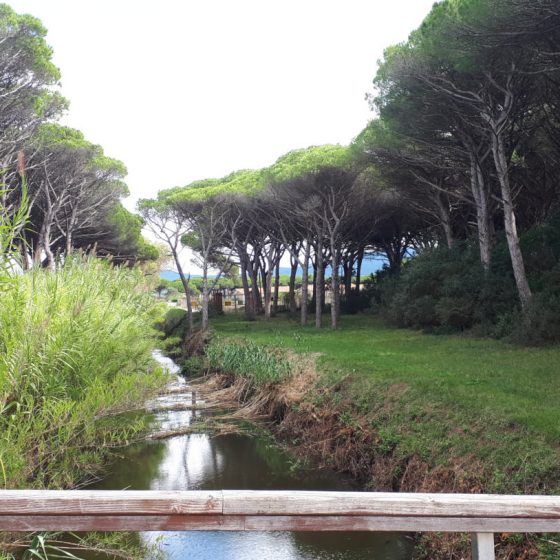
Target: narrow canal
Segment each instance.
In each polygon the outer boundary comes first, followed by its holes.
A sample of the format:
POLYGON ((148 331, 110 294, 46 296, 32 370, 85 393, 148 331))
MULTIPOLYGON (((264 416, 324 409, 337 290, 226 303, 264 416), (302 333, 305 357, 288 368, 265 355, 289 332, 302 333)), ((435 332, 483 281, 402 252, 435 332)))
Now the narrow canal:
MULTIPOLYGON (((112 466, 111 474, 95 487, 106 489, 195 490, 224 489, 352 490, 350 483, 334 473, 305 469, 292 460, 266 437, 232 434, 214 437, 206 432, 172 437, 162 441, 149 442, 130 446, 112 466)), ((143 541, 157 543, 164 560, 365 560, 410 560, 412 544, 405 538, 391 534, 360 533, 213 532, 149 532, 140 534, 143 541)), ((172 430, 190 425, 199 416, 204 415, 205 411, 167 411, 157 413, 158 429, 172 430)), ((156 353, 156 359, 177 377, 173 388, 189 390, 186 382, 178 374, 178 367, 168 358, 156 353)), ((166 408, 191 398, 184 393, 159 396, 157 406, 166 408)))

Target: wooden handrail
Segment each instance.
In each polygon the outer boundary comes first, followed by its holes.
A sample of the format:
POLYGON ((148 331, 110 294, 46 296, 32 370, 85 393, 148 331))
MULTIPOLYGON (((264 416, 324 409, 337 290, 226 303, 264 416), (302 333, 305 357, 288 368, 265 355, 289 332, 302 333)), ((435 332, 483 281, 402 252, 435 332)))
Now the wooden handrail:
POLYGON ((0 531, 130 531, 149 530, 318 531, 408 531, 469 532, 474 533, 473 545, 474 557, 483 560, 494 559, 492 532, 560 532, 560 496, 507 496, 501 495, 350 492, 268 491, 104 491, 0 490, 0 531))

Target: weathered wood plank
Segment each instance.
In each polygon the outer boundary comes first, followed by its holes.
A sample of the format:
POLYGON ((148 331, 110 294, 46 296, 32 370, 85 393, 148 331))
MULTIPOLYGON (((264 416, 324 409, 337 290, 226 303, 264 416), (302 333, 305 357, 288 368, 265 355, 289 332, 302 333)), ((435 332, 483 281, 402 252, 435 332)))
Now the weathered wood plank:
POLYGON ((480 533, 501 532, 560 532, 560 496, 507 496, 485 495, 323 492, 257 491, 40 491, 0 490, 0 530, 24 531, 35 530, 218 530, 363 531, 431 531, 480 533))
POLYGON ((472 556, 473 560, 495 560, 495 554, 494 535, 490 532, 482 532, 480 533, 476 533, 472 535, 472 556))
POLYGON ((180 530, 189 531, 203 530, 241 531, 245 530, 245 516, 198 515, 70 515, 51 516, 47 515, 19 515, 17 516, 0 516, 0 529, 7 531, 23 532, 34 531, 143 531, 149 530, 166 531, 176 531, 180 530))
POLYGON ((560 518, 560 497, 550 496, 514 496, 471 494, 425 494, 403 493, 351 492, 266 491, 224 491, 224 514, 267 515, 332 515, 336 514, 347 515, 429 516, 470 517, 511 517, 560 518))
POLYGON ((245 530, 250 531, 364 531, 387 532, 497 532, 560 532, 560 520, 547 520, 510 518, 503 519, 495 518, 488 518, 484 519, 439 517, 371 516, 245 516, 245 530))
POLYGON ((142 531, 154 530, 165 531, 312 531, 326 532, 341 531, 347 532, 362 531, 391 532, 524 532, 560 532, 560 522, 556 520, 520 519, 479 519, 442 517, 436 518, 372 516, 258 516, 186 515, 60 515, 56 516, 36 515, 0 516, 0 529, 8 531, 142 531))
POLYGON ((5 531, 23 532, 36 531, 180 531, 203 531, 207 530, 216 531, 243 531, 245 522, 243 516, 201 515, 65 515, 58 516, 37 515, 0 516, 0 530, 5 531))
POLYGON ((222 491, 100 491, 78 490, 68 491, 46 490, 0 490, 0 515, 48 514, 57 515, 73 515, 80 514, 103 515, 113 514, 117 515, 180 514, 221 514, 223 510, 222 491))

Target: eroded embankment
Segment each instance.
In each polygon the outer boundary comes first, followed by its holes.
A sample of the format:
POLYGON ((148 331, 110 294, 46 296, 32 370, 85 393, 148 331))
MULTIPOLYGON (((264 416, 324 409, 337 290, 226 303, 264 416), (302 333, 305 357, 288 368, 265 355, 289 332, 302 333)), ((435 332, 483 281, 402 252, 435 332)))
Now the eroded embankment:
MULTIPOLYGON (((357 395, 350 377, 329 386, 317 370, 317 354, 291 354, 288 350, 270 350, 271 354, 290 364, 289 372, 273 382, 266 382, 262 373, 257 381, 241 357, 229 369, 224 359, 227 351, 221 351, 219 361, 210 355, 207 365, 212 373, 207 382, 212 389, 207 398, 221 405, 238 405, 231 418, 266 420, 278 439, 296 455, 313 461, 318 465, 347 473, 367 489, 416 492, 448 492, 471 493, 502 491, 525 493, 550 492, 554 476, 547 463, 541 466, 527 465, 526 474, 520 473, 516 463, 512 462, 511 472, 496 472, 496 463, 474 453, 463 453, 463 449, 476 449, 475 441, 485 438, 485 424, 467 427, 458 425, 452 412, 432 403, 421 409, 407 404, 407 384, 386 385, 367 395, 367 402, 357 395), (436 441, 439 431, 455 431, 450 441, 471 440, 468 444, 444 448, 436 441)), ((554 558, 556 545, 538 537, 503 534, 497 536, 497 559, 522 559, 554 558)), ((416 559, 450 559, 469 558, 469 538, 464 536, 426 534, 418 537, 416 559)), ((510 439, 515 429, 510 427, 510 439)))

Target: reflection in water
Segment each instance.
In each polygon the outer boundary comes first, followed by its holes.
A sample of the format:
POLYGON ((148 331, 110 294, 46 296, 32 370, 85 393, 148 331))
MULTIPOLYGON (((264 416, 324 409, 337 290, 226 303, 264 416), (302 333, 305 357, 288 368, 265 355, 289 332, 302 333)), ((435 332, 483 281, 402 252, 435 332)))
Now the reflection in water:
MULTIPOLYGON (((232 434, 213 438, 206 434, 190 434, 171 438, 162 443, 144 443, 129 447, 112 467, 112 474, 96 487, 109 489, 151 489, 155 490, 240 489, 351 490, 350 484, 331 473, 320 471, 305 471, 294 469, 286 455, 266 439, 232 434)), ((408 540, 392 535, 371 533, 202 532, 150 532, 142 534, 142 538, 151 543, 157 540, 166 560, 270 560, 406 560, 412 556, 408 540)), ((189 411, 174 411, 157 414, 157 419, 164 430, 190 424, 197 415, 189 411)), ((161 396, 156 404, 167 406, 191 398, 187 393, 161 396)), ((156 356, 162 364, 176 373, 178 368, 167 358, 156 356)), ((183 379, 177 377, 176 388, 188 389, 183 379)))
MULTIPOLYGON (((212 532, 177 533, 167 533, 168 538, 163 541, 162 545, 166 559, 181 560, 185 559, 194 560, 365 560, 382 560, 410 558, 410 547, 403 541, 398 541, 391 537, 386 539, 377 537, 356 544, 356 535, 352 536, 347 533, 299 533, 271 532, 264 533, 212 532)), ((156 538, 158 533, 149 533, 150 537, 156 538)))

